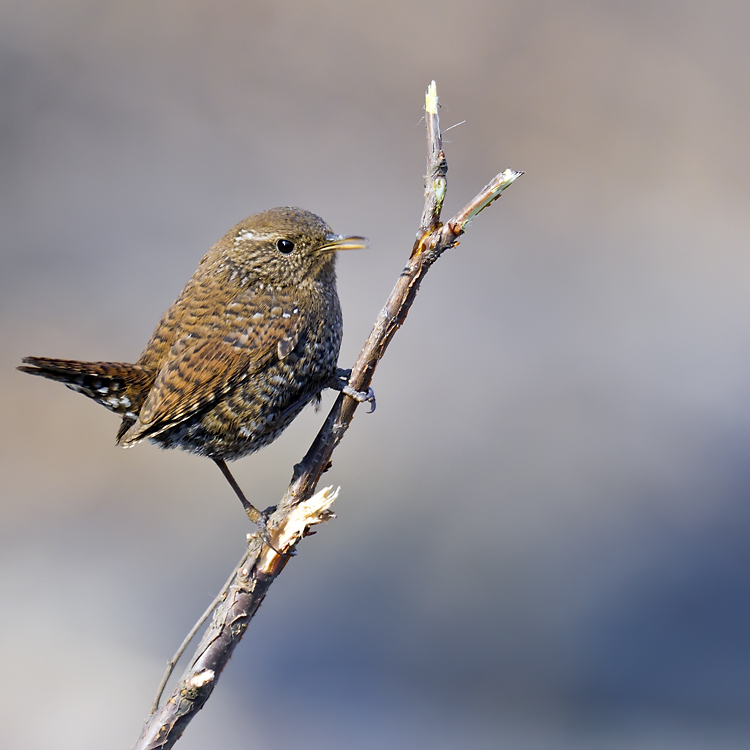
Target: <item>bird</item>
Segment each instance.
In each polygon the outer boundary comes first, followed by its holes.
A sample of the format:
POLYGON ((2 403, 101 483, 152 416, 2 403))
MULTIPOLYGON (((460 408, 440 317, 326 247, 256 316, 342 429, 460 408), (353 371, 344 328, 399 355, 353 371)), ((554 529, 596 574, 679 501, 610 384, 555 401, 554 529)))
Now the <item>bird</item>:
POLYGON ((342 332, 342 315, 336 287, 335 263, 337 251, 367 248, 367 240, 363 236, 334 234, 322 219, 309 211, 292 207, 278 207, 255 214, 238 223, 209 249, 176 301, 167 309, 136 363, 84 361, 24 356, 19 371, 58 381, 118 414, 122 420, 115 441, 125 449, 146 440, 166 449, 175 448, 208 457, 218 466, 268 545, 265 515, 249 502, 226 465, 273 442, 309 402, 319 402, 322 391, 328 386, 375 407, 374 393, 357 391, 348 384, 349 371, 337 368, 342 332))

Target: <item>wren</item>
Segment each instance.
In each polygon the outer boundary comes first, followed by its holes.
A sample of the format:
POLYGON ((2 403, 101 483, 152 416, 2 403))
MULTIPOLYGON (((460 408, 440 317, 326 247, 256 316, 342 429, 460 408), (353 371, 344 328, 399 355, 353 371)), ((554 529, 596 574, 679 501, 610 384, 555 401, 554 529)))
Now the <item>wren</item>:
POLYGON ((265 533, 265 517, 248 502, 225 463, 249 454, 274 441, 309 402, 320 398, 321 391, 330 386, 359 400, 375 402, 371 392, 361 394, 348 385, 346 372, 336 368, 342 334, 342 316, 336 287, 335 264, 337 251, 367 247, 364 237, 335 235, 320 217, 298 208, 284 207, 263 211, 240 222, 210 249, 176 301, 164 314, 139 359, 133 364, 114 362, 88 362, 37 357, 24 357, 20 371, 62 382, 122 417, 116 443, 126 448, 147 439, 163 448, 177 448, 211 458, 220 468, 241 501, 250 519, 265 533))

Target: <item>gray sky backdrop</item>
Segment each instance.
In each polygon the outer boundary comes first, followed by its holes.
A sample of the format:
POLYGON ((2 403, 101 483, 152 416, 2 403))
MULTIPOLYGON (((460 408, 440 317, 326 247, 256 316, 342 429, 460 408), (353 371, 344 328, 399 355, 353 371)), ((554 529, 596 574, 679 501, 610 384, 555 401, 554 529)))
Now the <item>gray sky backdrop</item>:
MULTIPOLYGON (((358 415, 326 481, 343 487, 335 521, 306 543, 278 581, 204 711, 189 728, 179 748, 451 748, 533 750, 745 748, 750 742, 750 172, 749 4, 743 2, 532 0, 257 2, 234 0, 1 0, 0 5, 0 318, 4 343, 0 351, 0 664, 0 747, 22 750, 131 746, 167 660, 240 556, 246 529, 240 506, 210 461, 145 445, 124 453, 114 446, 117 418, 77 394, 13 371, 23 354, 133 361, 208 247, 239 219, 264 208, 292 203, 320 213, 337 232, 369 235, 373 249, 340 258, 339 284, 346 323, 341 364, 351 364, 409 252, 421 209, 425 146, 421 112, 426 85, 437 80, 443 127, 467 121, 446 134, 450 181, 446 212, 453 212, 505 166, 527 172, 431 272, 414 309, 375 376, 378 412, 358 415)), ((309 409, 275 445, 235 465, 240 483, 261 507, 277 500, 324 416, 309 409)))

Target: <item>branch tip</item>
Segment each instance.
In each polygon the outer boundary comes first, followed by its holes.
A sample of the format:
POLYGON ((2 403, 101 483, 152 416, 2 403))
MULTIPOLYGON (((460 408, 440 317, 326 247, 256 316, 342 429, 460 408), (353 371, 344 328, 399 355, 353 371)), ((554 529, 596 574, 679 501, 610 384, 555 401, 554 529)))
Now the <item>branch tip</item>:
POLYGON ((500 176, 504 178, 504 185, 499 189, 503 190, 518 178, 525 173, 522 171, 507 169, 502 172, 500 176))
POLYGON ((438 100, 435 81, 433 80, 427 88, 425 99, 425 111, 429 114, 437 114, 438 100))
POLYGON ((524 174, 524 172, 510 169, 506 169, 491 180, 477 196, 448 223, 456 234, 460 234, 464 232, 468 224, 483 210, 498 198, 506 188, 510 186, 517 178, 524 174))

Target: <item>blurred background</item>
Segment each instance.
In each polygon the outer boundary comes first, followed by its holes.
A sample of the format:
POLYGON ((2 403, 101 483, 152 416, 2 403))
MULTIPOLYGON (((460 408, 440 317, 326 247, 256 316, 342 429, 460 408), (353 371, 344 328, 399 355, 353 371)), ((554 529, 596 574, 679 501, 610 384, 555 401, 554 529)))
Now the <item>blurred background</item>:
MULTIPOLYGON (((430 272, 408 320, 376 373, 377 413, 358 413, 325 481, 342 487, 336 519, 304 543, 274 587, 205 709, 187 730, 179 748, 448 748, 577 749, 746 748, 750 743, 750 197, 748 6, 747 2, 531 0, 260 2, 234 0, 3 0, 0 33, 0 211, 2 234, 0 389, 0 598, 0 747, 18 750, 129 747, 138 735, 166 662, 241 556, 247 525, 238 503, 215 467, 205 459, 143 445, 126 452, 114 447, 118 418, 66 388, 13 371, 23 355, 133 361, 209 246, 241 218, 270 206, 296 204, 322 215, 337 232, 366 234, 372 247, 339 260, 339 286, 346 323, 341 365, 351 365, 410 251, 421 212, 425 149, 422 95, 431 78, 437 81, 444 130, 450 171, 446 219, 506 166, 527 172, 430 272)), ((233 466, 240 483, 259 507, 275 503, 325 416, 309 408, 276 444, 233 466)))

